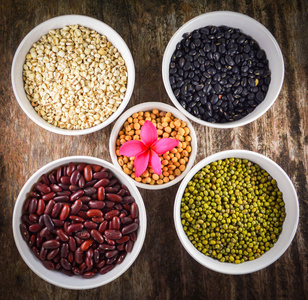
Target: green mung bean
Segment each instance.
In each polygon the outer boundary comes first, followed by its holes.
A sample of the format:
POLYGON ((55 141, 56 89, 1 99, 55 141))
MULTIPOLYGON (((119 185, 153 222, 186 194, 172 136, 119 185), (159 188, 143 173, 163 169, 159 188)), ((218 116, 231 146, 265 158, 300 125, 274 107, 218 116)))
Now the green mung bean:
POLYGON ((183 195, 181 205, 181 219, 184 230, 192 244, 201 252, 206 255, 224 262, 239 263, 256 259, 273 247, 281 232, 286 213, 281 191, 278 189, 276 181, 264 170, 258 165, 251 162, 246 159, 230 158, 219 160, 207 165, 197 172, 188 184, 183 195))

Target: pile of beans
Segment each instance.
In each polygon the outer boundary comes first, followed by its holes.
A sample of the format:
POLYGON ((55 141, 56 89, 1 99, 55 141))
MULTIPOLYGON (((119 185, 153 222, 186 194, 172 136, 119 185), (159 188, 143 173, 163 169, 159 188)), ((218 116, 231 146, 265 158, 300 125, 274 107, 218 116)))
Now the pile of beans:
POLYGON ((59 270, 68 275, 81 275, 85 278, 92 278, 96 273, 105 274, 111 270, 125 259, 127 253, 131 252, 137 237, 137 230, 139 226, 139 212, 138 207, 126 186, 121 184, 115 176, 107 169, 97 165, 69 163, 69 165, 61 166, 47 174, 42 175, 40 181, 35 184, 25 203, 22 217, 21 232, 24 239, 37 257, 48 270, 59 270))
POLYGON ((230 158, 223 160, 219 160, 203 167, 190 181, 184 192, 181 204, 181 216, 183 228, 189 239, 198 250, 206 255, 224 262, 234 263, 238 264, 247 261, 253 260, 259 257, 271 248, 277 240, 282 230, 282 225, 285 218, 285 205, 275 180, 264 170, 257 165, 245 159, 230 158))
POLYGON ((171 59, 169 74, 170 84, 176 98, 183 107, 194 116, 205 121, 213 123, 223 123, 238 120, 250 113, 265 99, 271 79, 265 51, 261 49, 256 41, 239 30, 225 26, 207 26, 183 35, 183 39, 178 43, 171 59))
POLYGON ((179 176, 186 168, 192 148, 191 147, 191 141, 190 130, 185 121, 175 118, 170 112, 160 111, 157 109, 153 109, 152 111, 140 112, 134 114, 125 121, 123 128, 119 131, 118 138, 116 142, 116 153, 118 157, 118 162, 125 173, 129 175, 138 182, 154 185, 154 184, 158 184, 158 185, 169 182, 179 176), (119 149, 126 141, 133 140, 141 140, 140 135, 140 131, 142 126, 146 120, 151 121, 157 129, 158 139, 163 138, 174 138, 179 140, 178 146, 162 155, 159 155, 162 165, 162 176, 155 173, 150 165, 140 177, 136 177, 134 171, 134 157, 127 157, 119 154, 119 149))
POLYGON ((85 27, 77 25, 72 25, 57 29, 51 30, 32 45, 23 66, 23 76, 25 92, 28 98, 38 115, 52 125, 65 129, 86 129, 101 124, 118 108, 125 96, 127 85, 128 74, 125 62, 120 53, 104 35, 85 27))

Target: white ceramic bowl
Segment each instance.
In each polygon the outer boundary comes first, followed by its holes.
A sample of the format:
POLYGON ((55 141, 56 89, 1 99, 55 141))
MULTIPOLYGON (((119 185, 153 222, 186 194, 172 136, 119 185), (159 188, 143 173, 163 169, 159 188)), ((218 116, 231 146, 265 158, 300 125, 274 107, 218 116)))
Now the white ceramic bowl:
POLYGON ((29 32, 19 45, 14 56, 11 71, 11 77, 14 94, 20 106, 30 119, 43 128, 52 132, 65 135, 81 135, 91 133, 101 129, 113 122, 121 113, 124 110, 130 99, 134 88, 135 80, 135 71, 134 62, 130 51, 125 42, 117 32, 106 24, 100 21, 90 17, 79 15, 64 15, 50 19, 42 23, 29 32), (77 24, 94 30, 101 34, 105 35, 110 42, 118 49, 125 61, 128 73, 128 81, 126 94, 122 102, 115 112, 105 121, 98 125, 87 129, 79 130, 74 130, 62 129, 50 124, 38 115, 27 98, 24 88, 22 74, 25 58, 30 49, 33 44, 40 39, 42 35, 47 34, 50 29, 64 28, 64 26, 77 24))
POLYGON ((202 265, 210 269, 221 273, 237 275, 251 273, 262 269, 268 266, 277 260, 287 249, 291 243, 295 235, 297 229, 299 218, 299 206, 296 191, 289 177, 280 166, 270 159, 262 155, 255 152, 243 150, 229 150, 214 154, 200 161, 189 173, 182 182, 176 195, 174 207, 174 219, 176 231, 182 244, 188 253, 198 262, 202 265), (270 250, 266 252, 260 257, 252 261, 248 261, 240 264, 224 263, 210 257, 206 256, 197 250, 190 241, 183 229, 181 222, 180 211, 182 195, 188 183, 197 172, 205 166, 220 159, 232 158, 230 157, 247 159, 257 164, 271 175, 277 181, 278 187, 283 194, 283 199, 285 203, 286 217, 283 224, 283 228, 278 240, 270 250))
POLYGON ((22 188, 15 204, 13 215, 13 233, 16 245, 21 256, 30 269, 40 277, 50 283, 63 288, 81 290, 95 288, 106 284, 114 280, 124 273, 133 263, 139 254, 143 245, 146 233, 146 229, 147 223, 145 207, 141 196, 138 190, 133 183, 132 180, 127 178, 111 164, 101 159, 87 156, 72 156, 56 160, 44 166, 32 175, 22 188), (68 164, 70 162, 81 162, 100 165, 107 168, 112 171, 121 182, 126 185, 137 203, 139 210, 140 225, 137 234, 138 236, 131 253, 128 253, 122 263, 118 265, 111 271, 103 275, 98 274, 94 277, 90 279, 85 279, 80 276, 74 276, 70 277, 58 271, 52 271, 45 268, 40 260, 36 257, 23 239, 20 230, 22 212, 24 203, 28 194, 34 185, 40 178, 42 174, 47 173, 59 166, 68 164))
POLYGON ((153 190, 157 190, 169 187, 177 183, 184 178, 189 171, 193 164, 195 160, 197 152, 197 141, 195 131, 192 125, 189 121, 183 114, 173 107, 167 104, 159 102, 147 102, 132 107, 123 114, 121 116, 117 121, 114 126, 112 130, 109 142, 109 149, 112 161, 115 166, 126 176, 130 178, 130 176, 124 173, 121 167, 118 162, 117 156, 115 151, 116 147, 116 141, 118 137, 119 132, 123 126, 124 122, 133 114, 140 111, 150 111, 156 109, 163 111, 170 112, 177 118, 185 121, 190 130, 191 139, 191 147, 192 149, 188 163, 184 172, 173 180, 163 184, 159 185, 153 185, 141 183, 134 180, 134 183, 139 187, 145 189, 153 190))
POLYGON ((233 128, 247 124, 255 120, 264 114, 273 104, 278 96, 282 86, 284 77, 284 63, 282 54, 278 44, 274 37, 272 35, 264 26, 254 19, 245 15, 239 13, 227 11, 220 11, 203 14, 194 18, 186 23, 178 29, 169 42, 164 53, 162 67, 162 73, 164 85, 169 97, 177 108, 190 119, 200 124, 217 128, 233 128), (220 26, 224 25, 235 28, 241 29, 245 34, 249 35, 256 40, 261 48, 265 50, 269 62, 269 66, 271 73, 271 82, 264 101, 257 106, 254 111, 243 118, 236 121, 225 123, 210 123, 197 118, 184 109, 175 97, 172 90, 169 80, 169 66, 172 54, 174 53, 177 43, 181 41, 183 34, 208 25, 220 26))

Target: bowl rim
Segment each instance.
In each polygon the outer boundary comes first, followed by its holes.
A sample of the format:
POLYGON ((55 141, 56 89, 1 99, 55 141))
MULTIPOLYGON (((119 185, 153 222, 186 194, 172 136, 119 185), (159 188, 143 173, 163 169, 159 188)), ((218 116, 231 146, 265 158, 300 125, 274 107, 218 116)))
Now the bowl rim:
MULTIPOLYGON (((146 211, 143 199, 139 191, 131 180, 126 178, 121 173, 118 177, 124 184, 128 186, 130 191, 133 191, 136 196, 135 198, 138 205, 139 211, 140 221, 142 225, 139 230, 137 239, 138 243, 135 243, 133 250, 129 255, 129 262, 118 272, 103 282, 103 277, 98 277, 103 275, 96 276, 92 279, 83 279, 86 284, 77 286, 70 284, 66 284, 59 281, 56 281, 48 277, 49 272, 55 272, 45 269, 43 273, 37 270, 37 264, 41 264, 41 261, 37 261, 35 257, 21 235, 20 230, 20 226, 21 222, 20 218, 22 214, 22 208, 25 200, 25 196, 31 189, 33 185, 45 172, 49 172, 58 166, 67 164, 72 161, 76 163, 84 161, 91 164, 99 164, 109 169, 113 173, 117 175, 118 170, 116 169, 114 165, 102 159, 91 156, 67 156, 50 162, 43 166, 34 173, 31 176, 22 187, 15 203, 12 218, 12 227, 14 240, 19 253, 26 264, 34 273, 42 279, 56 286, 63 288, 75 290, 81 290, 90 289, 102 286, 113 281, 119 277, 130 268, 137 258, 143 246, 146 234, 147 226, 147 220, 146 211), (30 261, 24 251, 30 252, 35 260, 34 264, 30 261)), ((122 265, 116 266, 121 268, 122 265)), ((63 275, 61 272, 59 275, 63 275)))
MULTIPOLYGON (((123 38, 111 27, 105 23, 97 19, 83 15, 69 14, 71 15, 63 15, 51 18, 37 25, 23 38, 14 54, 11 69, 11 81, 15 98, 26 115, 35 123, 45 129, 56 134, 76 136, 79 135, 89 134, 99 130, 107 126, 119 117, 129 102, 133 92, 135 83, 135 67, 133 58, 130 50, 123 38), (111 35, 119 41, 116 43, 121 45, 116 47, 119 51, 125 61, 125 64, 127 68, 128 76, 127 89, 124 98, 116 111, 100 124, 86 129, 79 130, 67 129, 63 129, 50 124, 42 118, 35 118, 28 112, 29 110, 24 103, 25 100, 29 101, 23 88, 20 92, 16 82, 18 77, 16 74, 20 67, 17 62, 18 58, 23 50, 27 41, 32 39, 38 32, 42 32, 41 36, 47 32, 44 27, 48 26, 49 30, 57 28, 61 28, 65 25, 56 25, 64 23, 68 26, 76 24, 89 28, 103 35, 105 31, 111 32, 106 36, 109 41, 111 35), (83 24, 88 23, 93 24, 93 27, 83 24), (126 58, 123 57, 123 53, 125 53, 126 58)), ((35 42, 39 39, 35 39, 34 44, 35 42)))
POLYGON ((161 102, 143 102, 132 107, 123 113, 118 119, 114 125, 110 135, 109 144, 109 150, 112 161, 116 168, 118 168, 122 173, 133 181, 137 187, 144 189, 153 190, 159 190, 167 188, 172 186, 176 184, 182 180, 188 173, 190 169, 193 165, 196 158, 197 152, 197 139, 195 131, 193 126, 189 120, 178 110, 174 107, 168 104, 161 102), (177 177, 175 179, 163 184, 159 185, 153 185, 141 183, 134 180, 129 175, 125 174, 123 170, 119 164, 115 152, 114 148, 118 133, 126 120, 129 117, 134 113, 140 111, 148 111, 153 109, 157 109, 165 111, 170 112, 176 117, 186 122, 190 130, 191 142, 191 147, 192 149, 189 160, 184 171, 177 177))
MULTIPOLYGON (((232 275, 240 275, 252 273, 260 270, 270 265, 280 258, 289 247, 296 233, 299 221, 299 206, 298 197, 294 186, 291 180, 287 174, 276 162, 265 156, 256 152, 242 149, 234 149, 232 150, 227 150, 215 153, 203 159, 193 167, 182 182, 175 197, 173 213, 175 229, 178 237, 183 247, 192 258, 205 267, 209 269, 220 273, 232 275), (203 254, 195 248, 188 238, 183 228, 180 215, 181 200, 185 189, 188 183, 196 173, 206 165, 221 159, 232 158, 230 157, 245 159, 247 159, 254 162, 254 159, 258 159, 263 160, 266 165, 271 164, 280 174, 287 183, 294 200, 291 205, 294 205, 294 219, 292 219, 292 223, 293 227, 291 232, 288 236, 287 240, 276 254, 274 258, 270 258, 265 261, 260 259, 270 252, 272 252, 279 240, 276 242, 272 248, 257 259, 252 261, 248 261, 240 264, 232 264, 225 262, 223 263, 217 260, 203 254), (253 156, 253 158, 246 158, 247 154, 253 156), (229 269, 223 269, 229 265, 229 269)), ((278 185, 280 181, 276 178, 278 185)))
POLYGON ((234 128, 246 125, 254 121, 267 112, 274 103, 278 97, 282 87, 284 79, 285 68, 284 65, 284 61, 282 53, 278 43, 269 30, 262 24, 253 18, 241 13, 230 11, 214 11, 212 12, 208 12, 195 17, 182 25, 172 36, 164 52, 162 64, 162 76, 165 89, 170 99, 177 108, 186 116, 191 120, 204 126, 215 128, 224 128, 222 129, 234 128), (266 100, 268 104, 258 113, 256 113, 251 117, 252 112, 240 120, 224 123, 211 123, 197 118, 184 109, 176 99, 171 88, 169 80, 169 68, 170 58, 175 48, 176 42, 179 36, 182 38, 182 34, 193 31, 187 29, 194 23, 209 17, 215 17, 223 20, 225 16, 231 16, 238 19, 239 18, 250 23, 263 33, 270 41, 277 55, 277 59, 281 68, 281 72, 279 74, 279 84, 276 89, 274 97, 270 100, 266 100), (170 51, 171 55, 167 55, 170 51))

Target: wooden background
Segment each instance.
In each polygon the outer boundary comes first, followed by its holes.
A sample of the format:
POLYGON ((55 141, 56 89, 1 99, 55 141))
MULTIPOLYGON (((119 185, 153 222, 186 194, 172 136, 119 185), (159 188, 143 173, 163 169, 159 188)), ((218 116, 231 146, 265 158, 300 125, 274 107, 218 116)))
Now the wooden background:
POLYGON ((46 1, 0 0, 0 121, 1 152, 0 163, 1 168, 0 181, 1 196, 0 227, 0 275, 0 299, 241 299, 308 299, 308 214, 307 169, 308 162, 307 141, 308 112, 307 105, 308 6, 306 0, 242 0, 224 1, 220 0, 168 1, 101 1, 97 0, 89 1, 80 0, 64 1, 50 0, 46 1), (173 224, 173 204, 178 185, 163 191, 141 191, 146 207, 148 219, 148 231, 142 251, 132 267, 118 279, 103 287, 86 291, 72 291, 59 288, 47 283, 34 274, 23 261, 18 252, 13 239, 11 222, 14 203, 22 186, 35 171, 50 161, 69 155, 90 155, 111 161, 108 151, 108 143, 112 125, 90 135, 75 137, 60 136, 49 132, 34 124, 19 107, 12 91, 10 72, 13 55, 24 36, 34 27, 47 19, 64 14, 83 14, 99 19, 114 28, 125 40, 132 52, 136 69, 136 82, 134 92, 128 107, 147 101, 159 101, 171 104, 163 85, 161 74, 162 57, 168 41, 179 27, 192 18, 200 14, 218 10, 229 10, 243 13, 254 18, 267 27, 278 41, 284 56, 286 73, 283 88, 276 102, 266 114, 252 123, 236 129, 222 130, 209 128, 193 123, 198 135, 198 154, 195 163, 207 156, 226 149, 247 149, 263 154, 277 162, 291 178, 297 191, 300 205, 300 221, 297 233, 290 247, 279 260, 267 268, 249 275, 237 276, 223 275, 202 267, 189 256, 179 242, 173 224))

